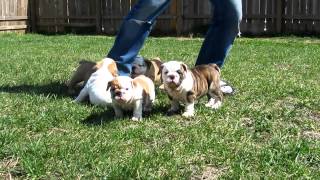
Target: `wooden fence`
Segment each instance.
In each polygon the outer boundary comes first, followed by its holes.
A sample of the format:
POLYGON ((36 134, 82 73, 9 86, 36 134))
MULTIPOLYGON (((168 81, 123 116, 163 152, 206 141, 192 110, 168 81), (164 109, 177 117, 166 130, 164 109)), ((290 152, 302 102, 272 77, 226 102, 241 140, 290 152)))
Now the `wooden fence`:
MULTIPOLYGON (((29 29, 34 32, 57 33, 83 33, 115 34, 121 24, 122 20, 137 0, 0 0, 0 30, 22 29, 26 30, 26 23, 29 17, 29 29), (29 11, 29 16, 26 15, 29 11)), ((241 25, 241 33, 246 34, 258 35, 265 34, 271 35, 280 33, 301 34, 307 34, 320 35, 320 0, 242 0, 243 6, 243 19, 241 25)), ((211 19, 211 8, 209 0, 171 0, 171 4, 164 14, 159 17, 152 33, 175 34, 179 35, 183 34, 202 33, 206 31, 211 19)))
POLYGON ((307 34, 320 35, 320 0, 242 0, 243 4, 243 19, 241 25, 241 32, 257 35, 255 34, 276 34, 280 33, 293 34, 307 34))
POLYGON ((28 0, 0 0, 0 32, 7 31, 11 31, 24 32, 27 30, 28 12, 28 0))

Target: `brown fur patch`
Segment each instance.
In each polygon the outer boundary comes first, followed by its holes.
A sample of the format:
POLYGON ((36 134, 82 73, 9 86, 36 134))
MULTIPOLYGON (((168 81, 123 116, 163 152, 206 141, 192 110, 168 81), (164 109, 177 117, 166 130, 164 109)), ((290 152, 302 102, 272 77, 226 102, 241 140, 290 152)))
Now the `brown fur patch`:
POLYGON ((117 78, 114 79, 108 83, 107 89, 111 88, 111 91, 114 91, 118 89, 118 90, 121 89, 120 83, 119 82, 117 78))
POLYGON ((116 77, 118 74, 117 66, 115 62, 113 61, 112 63, 108 65, 108 69, 109 71, 112 75, 112 76, 116 77))
POLYGON ((180 69, 184 74, 186 72, 188 68, 187 69, 187 65, 182 63, 180 69))
POLYGON ((143 89, 146 94, 150 94, 150 89, 146 79, 148 77, 146 77, 142 75, 139 76, 133 79, 133 84, 136 88, 137 85, 140 85, 143 89))
POLYGON ((162 61, 161 63, 160 58, 155 58, 151 60, 145 60, 145 61, 147 65, 147 70, 145 74, 148 77, 154 82, 160 84, 161 82, 161 69, 162 61))
POLYGON ((71 94, 75 93, 75 91, 80 84, 82 83, 83 85, 87 82, 91 75, 93 73, 98 70, 101 66, 100 67, 99 63, 94 62, 85 60, 81 60, 79 63, 79 65, 75 71, 73 73, 70 79, 67 83, 68 89, 68 93, 71 94))
POLYGON ((196 97, 194 92, 192 91, 188 91, 187 94, 187 99, 188 103, 191 103, 195 101, 196 97))
POLYGON ((220 75, 218 66, 214 64, 209 64, 211 65, 199 65, 191 69, 192 74, 194 82, 193 91, 194 92, 196 97, 200 97, 208 93, 212 93, 216 95, 219 100, 222 101, 222 95, 223 97, 220 87, 220 75))

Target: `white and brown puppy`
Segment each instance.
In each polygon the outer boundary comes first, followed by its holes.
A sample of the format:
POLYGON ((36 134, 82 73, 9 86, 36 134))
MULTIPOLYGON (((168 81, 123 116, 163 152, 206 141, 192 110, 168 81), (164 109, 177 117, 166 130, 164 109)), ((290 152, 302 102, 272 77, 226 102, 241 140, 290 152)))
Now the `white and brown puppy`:
POLYGON ((80 103, 78 102, 82 102, 88 95, 91 103, 95 105, 98 105, 106 107, 112 103, 110 91, 106 91, 109 82, 115 78, 113 77, 116 77, 118 73, 116 64, 114 60, 109 58, 104 58, 101 62, 97 63, 102 65, 93 73, 91 75, 85 85, 80 92, 78 96, 74 101, 80 103))
POLYGON ((221 91, 219 83, 220 81, 220 70, 218 66, 214 64, 206 65, 200 65, 190 69, 184 64, 182 62, 174 61, 170 61, 162 64, 162 78, 164 85, 166 91, 171 101, 171 107, 168 112, 169 115, 175 113, 179 110, 179 104, 181 103, 185 105, 185 109, 182 115, 186 117, 190 117, 194 115, 194 106, 195 100, 207 94, 209 100, 206 106, 211 108, 216 109, 220 107, 222 103, 223 95, 221 91))
POLYGON ((140 75, 144 75, 150 78, 155 84, 160 85, 161 81, 161 67, 162 63, 159 57, 148 60, 140 56, 137 56, 132 64, 132 66, 131 77, 134 78, 140 75))
POLYGON ((149 78, 143 75, 140 75, 133 79, 129 77, 125 76, 119 76, 109 82, 108 88, 110 88, 111 95, 112 99, 112 104, 117 118, 123 118, 123 111, 129 111, 133 110, 133 115, 131 119, 135 121, 142 120, 142 112, 150 112, 153 103, 155 99, 155 90, 153 81, 149 78))
POLYGON ((76 90, 77 89, 84 86, 90 77, 92 73, 96 72, 102 65, 102 61, 98 62, 89 61, 85 60, 81 60, 79 63, 79 65, 73 73, 70 79, 66 84, 68 88, 68 93, 71 94, 75 94, 76 90))

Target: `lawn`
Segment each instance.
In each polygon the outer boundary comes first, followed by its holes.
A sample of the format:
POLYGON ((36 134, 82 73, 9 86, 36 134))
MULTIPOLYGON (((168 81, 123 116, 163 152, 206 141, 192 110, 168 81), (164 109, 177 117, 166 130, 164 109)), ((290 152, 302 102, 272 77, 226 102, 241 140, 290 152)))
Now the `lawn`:
MULTIPOLYGON (((187 120, 179 115, 168 117, 164 113, 170 106, 166 95, 157 90, 157 99, 152 114, 140 122, 133 122, 128 119, 115 120, 111 109, 106 110, 86 104, 76 104, 72 102, 73 98, 67 95, 64 83, 70 76, 80 59, 100 60, 112 45, 114 38, 103 36, 85 36, 65 35, 57 36, 0 34, 0 178, 69 179, 81 178, 86 179, 98 178, 115 179, 173 179, 195 179, 208 176, 232 179, 255 179, 260 178, 277 179, 316 178, 320 176, 320 40, 315 38, 280 37, 276 38, 241 38, 237 39, 222 71, 222 77, 233 85, 237 90, 236 95, 225 97, 223 107, 214 111, 205 107, 203 101, 196 105, 196 117, 187 120)), ((146 57, 159 57, 164 60, 181 60, 192 66, 195 60, 203 38, 149 38, 140 54, 146 57)))

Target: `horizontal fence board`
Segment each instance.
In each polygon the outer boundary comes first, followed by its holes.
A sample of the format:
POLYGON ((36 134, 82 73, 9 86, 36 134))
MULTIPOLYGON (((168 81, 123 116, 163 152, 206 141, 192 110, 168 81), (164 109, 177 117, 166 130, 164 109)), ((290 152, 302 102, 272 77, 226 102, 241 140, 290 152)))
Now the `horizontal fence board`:
POLYGON ((15 30, 23 30, 27 28, 27 25, 10 25, 8 26, 0 26, 0 31, 15 30))
POLYGON ((11 16, 7 17, 0 17, 0 21, 23 21, 28 20, 28 16, 11 16))
MULTIPOLYGON (((0 23, 1 31, 10 31, 10 27, 16 27, 28 29, 34 32, 58 33, 73 32, 87 32, 111 34, 116 34, 123 20, 138 0, 35 0, 0 0, 0 23)), ((320 35, 320 0, 242 0, 243 18, 240 27, 242 33, 255 35, 285 33, 292 34, 309 34, 320 35)), ((171 34, 190 34, 199 32, 203 33, 207 30, 212 18, 212 12, 214 11, 209 0, 171 0, 171 5, 157 20, 152 32, 171 34)))
POLYGON ((3 32, 9 31, 18 32, 26 32, 28 27, 28 19, 29 21, 28 14, 28 0, 0 0, 0 31, 3 32))

